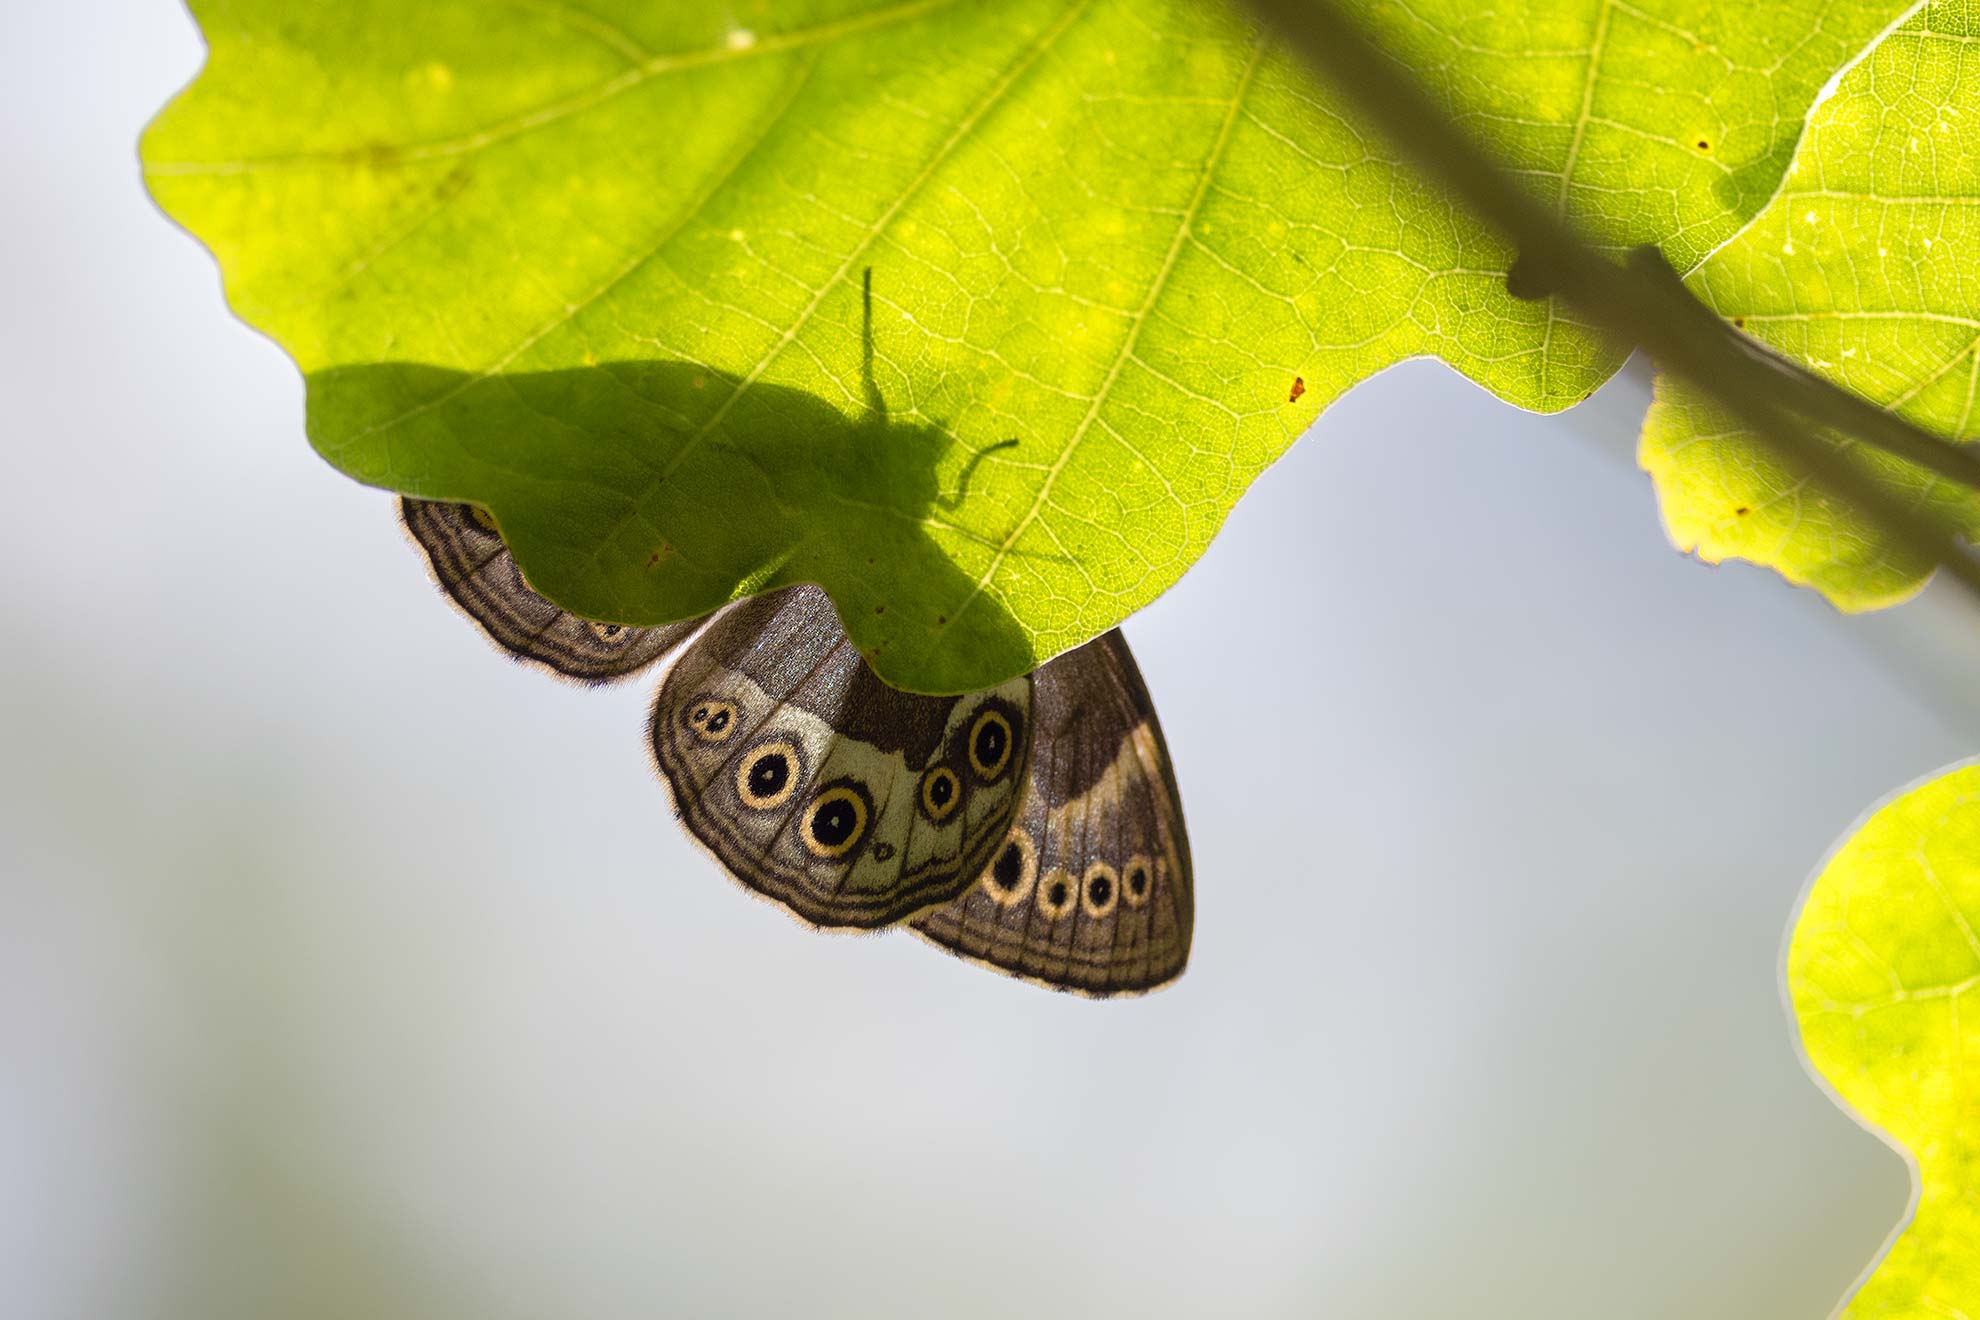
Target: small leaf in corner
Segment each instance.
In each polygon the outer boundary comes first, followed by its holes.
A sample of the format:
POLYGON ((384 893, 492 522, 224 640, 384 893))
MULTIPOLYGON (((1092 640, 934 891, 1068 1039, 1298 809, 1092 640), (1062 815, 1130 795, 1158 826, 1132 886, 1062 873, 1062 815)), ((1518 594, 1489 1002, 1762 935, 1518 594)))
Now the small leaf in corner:
POLYGON ((1980 1314, 1980 1199, 1980 1115, 1971 1098, 1980 1086, 1980 1055, 1969 1042, 1975 995, 1980 988, 1980 768, 1974 762, 1942 774, 1884 803, 1838 848, 1810 886, 1793 933, 1786 964, 1787 991, 1811 1068, 1831 1084, 1839 1104, 1915 1158, 1919 1186, 1916 1213, 1840 1314, 1846 1317, 1980 1314))

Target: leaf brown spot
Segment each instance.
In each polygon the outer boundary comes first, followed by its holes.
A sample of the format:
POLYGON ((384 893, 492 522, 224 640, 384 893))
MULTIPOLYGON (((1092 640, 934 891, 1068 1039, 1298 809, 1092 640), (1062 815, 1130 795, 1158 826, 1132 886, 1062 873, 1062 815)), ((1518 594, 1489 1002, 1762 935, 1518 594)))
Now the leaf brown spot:
POLYGON ((358 167, 381 171, 397 168, 404 163, 404 148, 390 142, 376 140, 349 149, 345 154, 346 159, 358 167))
POLYGON ((473 171, 468 165, 462 163, 457 165, 446 174, 434 191, 435 204, 444 205, 460 195, 465 189, 473 176, 473 171))
POLYGON ((1306 391, 1306 387, 1302 377, 1296 375, 1290 387, 1288 398, 1289 403, 1297 402, 1306 391))

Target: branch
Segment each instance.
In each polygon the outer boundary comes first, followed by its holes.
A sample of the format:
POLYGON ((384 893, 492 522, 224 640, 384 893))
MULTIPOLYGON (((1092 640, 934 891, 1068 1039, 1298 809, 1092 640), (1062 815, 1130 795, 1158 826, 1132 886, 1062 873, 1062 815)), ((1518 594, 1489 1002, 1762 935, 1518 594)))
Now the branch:
POLYGON ((1732 329, 1691 293, 1654 248, 1638 249, 1626 265, 1609 261, 1504 175, 1349 18, 1338 0, 1246 0, 1250 7, 1424 170, 1509 239, 1520 255, 1507 284, 1516 296, 1560 296, 1586 321, 1621 343, 1643 349, 1660 368, 1684 378, 1732 410, 1776 458, 1809 469, 1817 481, 1862 511, 1897 541, 1943 565, 1976 599, 1980 599, 1980 564, 1966 554, 1950 521, 1916 511, 1879 486, 1854 458, 1810 431, 1811 424, 1919 466, 1964 487, 1980 489, 1980 458, 1775 354, 1732 329))

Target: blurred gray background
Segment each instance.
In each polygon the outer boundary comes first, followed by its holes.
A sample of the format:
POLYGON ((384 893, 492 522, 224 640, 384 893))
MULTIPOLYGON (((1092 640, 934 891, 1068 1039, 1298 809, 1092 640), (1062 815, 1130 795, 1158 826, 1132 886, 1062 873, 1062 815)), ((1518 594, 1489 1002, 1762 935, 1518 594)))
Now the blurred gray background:
POLYGON ((1347 397, 1247 498, 1202 564, 1128 628, 1163 714, 1189 812, 1200 886, 1195 962, 1179 986, 1139 1002, 1083 1003, 989 976, 904 937, 824 939, 747 900, 684 841, 644 763, 644 686, 580 692, 505 662, 443 604, 394 526, 389 498, 333 474, 303 441, 300 380, 286 357, 228 317, 210 259, 148 206, 133 153, 140 125, 198 66, 197 33, 171 0, 12 7, 0 65, 0 427, 5 437, 0 644, 0 1312, 10 1317, 625 1317, 661 1314, 1822 1317, 1877 1248, 1909 1197, 1903 1162, 1834 1108, 1802 1072, 1776 986, 1781 936, 1807 873, 1863 809, 1899 785, 1980 748, 1980 624, 1940 594, 1882 618, 1849 621, 1754 569, 1705 570, 1669 551, 1630 451, 1645 386, 1627 376, 1563 419, 1518 414, 1428 362, 1393 370, 1347 397))

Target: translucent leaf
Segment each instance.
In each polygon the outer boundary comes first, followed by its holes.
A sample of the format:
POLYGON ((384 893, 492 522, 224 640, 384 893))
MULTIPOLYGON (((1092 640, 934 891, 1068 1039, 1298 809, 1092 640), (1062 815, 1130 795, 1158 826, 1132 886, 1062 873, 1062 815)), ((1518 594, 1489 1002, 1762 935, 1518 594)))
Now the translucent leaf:
MULTIPOLYGON (((1688 281, 1699 295, 1748 333, 1936 433, 1969 440, 1980 426, 1975 407, 1980 366, 1980 10, 1933 4, 1884 38, 1817 109, 1780 192, 1744 232, 1702 264, 1688 281)), ((1712 563, 1736 557, 1773 567, 1793 582, 1817 588, 1845 611, 1882 607, 1914 594, 1931 574, 1932 560, 1883 537, 1855 511, 1818 496, 1799 466, 1774 460, 1722 409, 1683 386, 1661 381, 1641 439, 1640 460, 1656 481, 1667 530, 1675 543, 1712 563)), ((1980 497, 1905 463, 1877 461, 1877 478, 1908 505, 1937 511, 1964 529, 1980 529, 1980 497)))
MULTIPOLYGON (((1102 631, 1170 585, 1202 551, 1246 486, 1345 388, 1403 357, 1434 353, 1515 404, 1553 410, 1578 401, 1614 368, 1614 356, 1546 303, 1517 301, 1504 288, 1511 253, 1395 163, 1395 156, 1224 5, 1173 0, 822 0, 713 6, 676 0, 435 0, 417 5, 194 0, 212 49, 208 67, 145 136, 145 174, 158 202, 214 250, 236 310, 290 351, 308 378, 310 438, 329 460, 363 482, 490 505, 535 586, 578 612, 635 624, 691 616, 739 593, 806 578, 827 586, 853 638, 892 682, 934 692, 986 686, 1102 631)), ((1896 14, 1893 3, 1811 0, 1756 6, 1591 0, 1369 4, 1366 19, 1511 169, 1607 245, 1659 242, 1682 268, 1736 230, 1775 186, 1819 85, 1896 14)))
POLYGON ((1834 854, 1808 892, 1787 956, 1787 985, 1809 1060, 1850 1110, 1912 1155, 1920 1183, 1915 1215, 1842 1314, 1855 1317, 1980 1315, 1980 1031, 1980 837, 1980 766, 1968 765, 1912 788, 1876 810, 1834 854))

